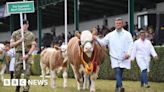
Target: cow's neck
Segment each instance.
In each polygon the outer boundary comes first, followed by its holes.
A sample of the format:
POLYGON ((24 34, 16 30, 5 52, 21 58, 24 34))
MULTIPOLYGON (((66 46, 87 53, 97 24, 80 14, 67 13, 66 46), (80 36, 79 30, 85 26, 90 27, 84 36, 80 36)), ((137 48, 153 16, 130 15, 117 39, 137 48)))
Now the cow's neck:
POLYGON ((94 55, 93 51, 89 57, 85 52, 83 56, 83 57, 86 62, 89 63, 92 61, 94 55))
POLYGON ((91 58, 92 54, 93 53, 86 53, 87 57, 91 58))

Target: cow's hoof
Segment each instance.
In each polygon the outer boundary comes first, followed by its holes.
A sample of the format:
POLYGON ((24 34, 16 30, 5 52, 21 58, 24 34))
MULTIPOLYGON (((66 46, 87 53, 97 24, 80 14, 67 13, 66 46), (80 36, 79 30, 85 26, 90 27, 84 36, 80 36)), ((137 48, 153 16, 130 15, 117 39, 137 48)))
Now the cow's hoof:
POLYGON ((76 89, 79 91, 81 91, 81 89, 79 88, 76 89))
POLYGON ((53 89, 57 87, 53 86, 51 86, 52 89, 53 87, 53 89))
POLYGON ((67 84, 63 84, 63 88, 67 88, 67 84))
POLYGON ((85 91, 81 88, 79 88, 78 90, 79 92, 83 92, 85 91))
POLYGON ((80 89, 79 92, 84 92, 86 90, 80 89))
POLYGON ((42 85, 43 86, 45 86, 44 82, 42 85))
POLYGON ((85 89, 83 86, 83 90, 88 90, 90 89, 86 87, 85 89))
POLYGON ((67 88, 67 86, 63 86, 63 88, 67 88))
POLYGON ((53 89, 57 87, 53 85, 51 85, 51 89, 52 87, 53 89))
POLYGON ((80 85, 79 87, 78 85, 77 90, 80 91, 81 89, 80 85))
POLYGON ((97 92, 94 90, 90 90, 90 92, 97 92))

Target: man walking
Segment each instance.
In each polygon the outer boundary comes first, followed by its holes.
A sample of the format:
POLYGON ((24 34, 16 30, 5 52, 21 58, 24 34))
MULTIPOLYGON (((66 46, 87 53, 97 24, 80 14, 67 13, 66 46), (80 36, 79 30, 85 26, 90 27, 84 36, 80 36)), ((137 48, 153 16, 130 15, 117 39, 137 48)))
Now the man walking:
POLYGON ((130 33, 124 29, 123 28, 123 20, 120 18, 116 18, 115 21, 115 30, 109 33, 102 39, 100 39, 94 36, 94 39, 97 39, 98 42, 103 45, 107 45, 109 49, 109 53, 111 61, 111 65, 112 67, 115 71, 116 85, 115 92, 124 92, 123 83, 122 85, 122 80, 123 70, 126 69, 130 69, 130 58, 129 60, 130 55, 131 47, 133 43, 133 41, 132 37, 130 33))
MULTIPOLYGON (((24 73, 24 79, 29 80, 30 74, 31 73, 30 69, 31 67, 30 56, 35 48, 36 43, 35 41, 35 37, 33 33, 28 30, 29 26, 29 22, 26 20, 24 20, 23 23, 23 27, 24 37, 21 36, 21 32, 22 30, 20 29, 16 31, 14 31, 11 37, 10 44, 11 47, 15 47, 16 54, 15 59, 15 79, 20 79, 21 77, 21 73, 24 73), (22 41, 24 41, 25 47, 25 55, 26 56, 22 57, 22 41), (26 64, 25 63, 26 68, 27 69, 23 70, 23 60, 27 61, 25 62, 26 64)), ((28 92, 29 90, 29 86, 27 83, 27 85, 23 87, 23 92, 28 92)), ((17 85, 15 92, 19 92, 20 88, 20 84, 18 87, 17 85)))
POLYGON ((158 58, 157 54, 152 44, 149 40, 146 39, 146 36, 145 31, 141 31, 139 35, 140 35, 140 38, 134 42, 132 53, 131 58, 133 61, 135 57, 137 61, 137 63, 141 71, 141 87, 144 87, 149 88, 150 86, 148 84, 148 79, 147 75, 148 76, 147 72, 149 72, 150 54, 151 55, 156 59, 158 59, 158 58))

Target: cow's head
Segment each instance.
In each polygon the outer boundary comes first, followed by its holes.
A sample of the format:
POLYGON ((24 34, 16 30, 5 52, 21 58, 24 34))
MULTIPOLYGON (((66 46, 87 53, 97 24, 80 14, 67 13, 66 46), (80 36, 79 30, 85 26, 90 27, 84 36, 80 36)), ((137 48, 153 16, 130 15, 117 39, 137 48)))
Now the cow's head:
POLYGON ((86 31, 82 31, 81 34, 80 39, 80 43, 84 53, 89 57, 93 56, 92 55, 93 49, 94 48, 93 45, 93 40, 92 33, 88 30, 84 30, 86 31))

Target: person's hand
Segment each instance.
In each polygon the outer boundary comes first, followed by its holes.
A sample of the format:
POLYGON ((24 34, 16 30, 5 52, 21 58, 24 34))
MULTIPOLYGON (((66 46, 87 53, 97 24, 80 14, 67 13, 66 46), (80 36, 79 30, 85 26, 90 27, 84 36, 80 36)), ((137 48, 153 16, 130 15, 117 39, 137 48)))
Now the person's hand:
POLYGON ((97 38, 97 36, 95 35, 93 35, 93 40, 96 40, 97 38))
POLYGON ((17 41, 20 43, 24 41, 24 37, 22 37, 17 41))
POLYGON ((22 60, 26 60, 30 57, 29 56, 27 53, 23 58, 22 56, 22 60))
POLYGON ((130 57, 130 55, 126 54, 124 56, 124 60, 131 58, 130 57))
POLYGON ((156 56, 153 58, 157 61, 160 59, 158 58, 160 57, 156 56))

